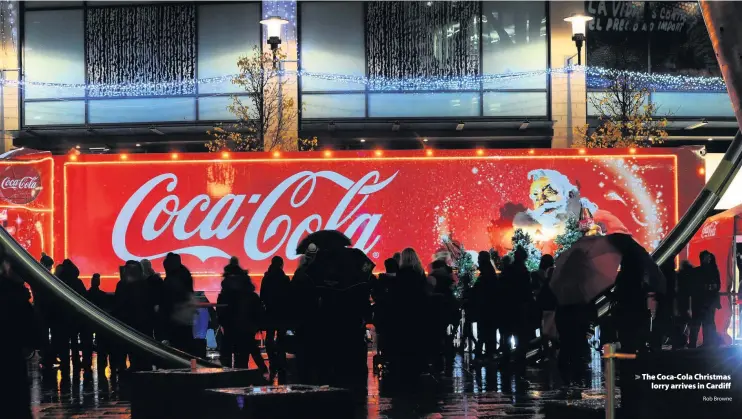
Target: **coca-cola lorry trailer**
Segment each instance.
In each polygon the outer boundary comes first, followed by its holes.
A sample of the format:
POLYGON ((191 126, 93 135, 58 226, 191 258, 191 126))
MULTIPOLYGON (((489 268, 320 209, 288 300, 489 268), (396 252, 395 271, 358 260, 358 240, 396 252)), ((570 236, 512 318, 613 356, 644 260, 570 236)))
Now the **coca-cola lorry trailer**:
POLYGON ((426 263, 440 250, 442 241, 451 238, 469 251, 490 250, 508 251, 515 228, 525 229, 544 252, 553 252, 553 240, 563 229, 573 203, 589 206, 596 222, 609 231, 628 231, 650 250, 665 236, 704 184, 703 162, 696 149, 657 149, 605 150, 551 149, 529 150, 441 150, 273 153, 71 155, 55 157, 56 202, 54 259, 72 258, 86 281, 94 272, 102 274, 104 289, 112 289, 118 277, 118 268, 125 260, 148 258, 160 272, 163 258, 169 252, 179 253, 196 278, 196 288, 212 292, 219 290, 220 274, 229 257, 236 255, 258 283, 274 255, 285 258, 287 272, 292 272, 297 264, 296 245, 310 230, 335 229, 342 231, 381 268, 385 259, 406 247, 415 248, 426 263))

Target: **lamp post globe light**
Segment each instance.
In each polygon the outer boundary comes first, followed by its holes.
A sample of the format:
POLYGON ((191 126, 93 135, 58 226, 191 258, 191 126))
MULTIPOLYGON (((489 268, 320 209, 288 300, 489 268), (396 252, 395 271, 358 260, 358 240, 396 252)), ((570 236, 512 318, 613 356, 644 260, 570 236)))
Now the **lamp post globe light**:
POLYGON ((272 16, 259 22, 265 26, 267 34, 267 42, 271 47, 273 55, 273 64, 274 70, 277 66, 277 53, 278 47, 281 43, 281 38, 280 38, 282 26, 288 23, 288 21, 278 16, 272 16))
POLYGON ((278 16, 272 16, 268 18, 260 21, 266 28, 268 38, 267 42, 271 47, 272 50, 276 50, 281 43, 281 38, 280 38, 282 26, 288 23, 288 21, 278 16))
POLYGON ((574 14, 568 17, 563 20, 572 24, 572 39, 575 43, 577 50, 578 65, 581 65, 581 50, 586 37, 586 23, 594 19, 593 17, 580 14, 574 14))

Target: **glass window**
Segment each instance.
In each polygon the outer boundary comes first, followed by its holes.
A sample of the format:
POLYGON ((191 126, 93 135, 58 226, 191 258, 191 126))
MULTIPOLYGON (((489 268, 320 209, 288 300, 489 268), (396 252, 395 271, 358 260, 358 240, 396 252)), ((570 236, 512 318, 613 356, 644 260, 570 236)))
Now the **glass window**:
MULTIPOLYGON (((587 91, 587 115, 595 117, 599 116, 600 110, 598 106, 599 102, 604 99, 608 96, 609 98, 610 94, 603 91, 587 91)), ((648 98, 646 95, 642 100, 642 106, 645 105, 648 98)), ((659 111, 659 115, 665 114, 665 110, 661 109, 659 111)), ((614 102, 611 98, 609 102, 614 102)), ((604 111, 608 108, 603 107, 604 111)))
POLYGON ((369 94, 369 117, 455 117, 478 116, 480 112, 479 105, 479 92, 465 93, 379 93, 369 94))
POLYGON ((480 2, 472 1, 374 1, 367 2, 366 25, 366 50, 368 73, 370 77, 398 79, 404 78, 455 77, 477 76, 480 72, 479 39, 480 2))
MULTIPOLYGON (((236 120, 235 115, 226 108, 233 103, 232 97, 226 96, 214 96, 212 97, 202 97, 198 99, 199 107, 199 120, 212 121, 221 121, 236 120)), ((244 97, 243 101, 245 104, 249 97, 244 97)))
POLYGON ((649 2, 650 14, 654 20, 654 29, 650 34, 650 42, 649 49, 651 57, 651 71, 666 74, 678 74, 698 76, 721 76, 720 69, 700 9, 698 2, 649 2))
POLYGON ((698 2, 681 1, 645 2, 608 2, 588 1, 586 10, 594 19, 588 23, 587 65, 638 71, 648 71, 666 74, 678 74, 706 76, 720 76, 720 72, 698 2))
MULTIPOLYGON (((364 26, 364 2, 303 2, 299 4, 301 17, 300 40, 302 70, 308 72, 364 77, 366 69, 364 26)), ((344 81, 327 80, 319 77, 303 76, 301 82, 302 91, 365 90, 364 84, 344 81)))
POLYGON ((85 124, 85 102, 81 100, 79 101, 64 101, 42 102, 28 102, 24 104, 24 117, 23 126, 65 125, 85 124))
POLYGON ((652 94, 651 100, 659 106, 658 112, 660 115, 669 114, 675 117, 734 117, 731 101, 727 93, 704 93, 682 92, 656 92, 652 94))
MULTIPOLYGON (((72 10, 36 11, 25 13, 24 63, 22 63, 25 75, 24 80, 28 82, 42 82, 72 84, 85 84, 85 60, 83 28, 83 13, 82 9, 72 10)), ((29 84, 25 86, 24 97, 33 99, 40 98, 61 98, 84 97, 84 88, 64 88, 48 87, 29 84)))
POLYGON ((302 114, 302 118, 360 118, 365 117, 365 95, 361 94, 303 94, 302 99, 303 109, 302 114))
MULTIPOLYGON (((650 26, 651 22, 647 22, 645 2, 620 2, 588 1, 586 9, 587 13, 594 18, 588 23, 586 49, 587 65, 592 66, 640 71, 647 71, 648 61, 648 45, 650 26)), ((563 22, 552 22, 557 25, 563 22)))
POLYGON ((484 109, 484 116, 513 117, 545 117, 547 114, 547 97, 546 93, 536 92, 486 92, 483 97, 484 109))
POLYGON ((90 6, 103 6, 124 5, 129 5, 133 6, 145 4, 162 3, 161 1, 140 1, 133 0, 129 1, 89 1, 88 4, 90 6))
POLYGON ((25 1, 21 3, 23 3, 26 9, 34 9, 55 8, 74 7, 78 7, 82 6, 83 1, 25 1))
POLYGON ((587 116, 598 116, 600 110, 593 104, 597 101, 599 101, 604 97, 605 93, 601 92, 587 92, 587 116))
MULTIPOLYGON (((548 67, 548 50, 546 20, 546 3, 541 1, 506 2, 502 1, 493 2, 485 1, 482 5, 482 62, 484 74, 521 73, 519 72, 545 71, 548 67)), ((547 77, 544 73, 536 76, 508 80, 503 82, 486 82, 484 88, 507 88, 511 89, 528 88, 546 88, 547 77)))
MULTIPOLYGON (((240 56, 249 56, 253 54, 253 46, 260 44, 260 3, 242 3, 238 4, 205 5, 199 6, 198 15, 198 79, 230 75, 238 73, 237 62, 240 56)), ((231 79, 217 83, 205 83, 198 86, 199 93, 237 93, 243 91, 240 87, 232 84, 231 79)))
POLYGON ((195 98, 157 98, 155 99, 120 99, 90 100, 88 106, 90 123, 123 123, 191 121, 195 119, 195 98))

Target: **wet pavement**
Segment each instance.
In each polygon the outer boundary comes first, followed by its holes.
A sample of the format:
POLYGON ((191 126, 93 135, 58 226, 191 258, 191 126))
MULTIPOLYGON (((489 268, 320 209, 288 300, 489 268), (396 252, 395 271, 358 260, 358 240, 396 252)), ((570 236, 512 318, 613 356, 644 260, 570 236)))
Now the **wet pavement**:
MULTIPOLYGON (((593 351, 590 364, 586 365, 580 386, 565 389, 560 380, 554 362, 544 362, 518 370, 513 365, 499 366, 494 363, 483 363, 472 360, 468 354, 457 355, 442 374, 431 378, 423 390, 407 396, 390 396, 385 394, 383 378, 373 373, 369 354, 368 406, 356 415, 360 419, 409 418, 544 418, 546 406, 584 406, 596 412, 603 409, 604 399, 600 354, 593 351)), ((41 371, 34 365, 31 370, 33 411, 36 418, 131 418, 130 407, 126 399, 127 381, 124 377, 110 374, 110 370, 61 374, 59 370, 41 371)))

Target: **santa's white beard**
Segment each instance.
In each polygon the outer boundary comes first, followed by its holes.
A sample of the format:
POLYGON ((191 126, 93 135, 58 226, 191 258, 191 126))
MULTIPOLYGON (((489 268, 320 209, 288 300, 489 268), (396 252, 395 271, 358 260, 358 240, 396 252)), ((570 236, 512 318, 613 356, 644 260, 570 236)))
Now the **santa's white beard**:
MULTIPOLYGON (((558 229, 558 228, 564 221, 564 216, 560 217, 560 215, 564 215, 567 211, 567 207, 566 203, 557 203, 547 203, 536 209, 529 209, 525 212, 539 223, 544 229, 553 231, 558 229)), ((541 233, 547 234, 546 230, 541 233)))

